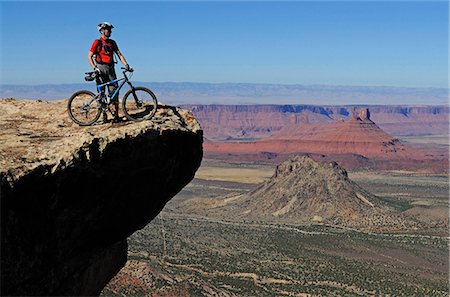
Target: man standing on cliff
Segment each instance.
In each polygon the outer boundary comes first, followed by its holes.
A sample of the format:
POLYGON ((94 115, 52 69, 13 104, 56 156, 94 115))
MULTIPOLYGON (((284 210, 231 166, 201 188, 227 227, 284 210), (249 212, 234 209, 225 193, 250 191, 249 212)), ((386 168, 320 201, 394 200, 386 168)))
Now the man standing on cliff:
MULTIPOLYGON (((125 58, 120 51, 115 41, 110 38, 113 26, 108 22, 103 22, 98 25, 98 30, 101 34, 100 39, 95 40, 92 45, 88 55, 89 63, 97 74, 97 84, 111 81, 117 78, 114 67, 114 54, 115 52, 125 66, 127 70, 133 70, 128 64, 125 58)), ((114 117, 114 122, 118 122, 119 118, 118 114, 119 108, 118 92, 111 100, 113 101, 114 111, 113 109, 114 117)), ((119 85, 117 83, 108 86, 109 95, 111 96, 119 85)), ((106 119, 106 114, 104 114, 104 119, 106 119)))

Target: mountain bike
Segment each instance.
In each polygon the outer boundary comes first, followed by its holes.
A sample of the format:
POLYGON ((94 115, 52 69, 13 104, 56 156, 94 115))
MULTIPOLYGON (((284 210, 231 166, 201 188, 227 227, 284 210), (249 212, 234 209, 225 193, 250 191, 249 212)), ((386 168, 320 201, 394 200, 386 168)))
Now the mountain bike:
MULTIPOLYGON (((73 121, 81 126, 88 126, 94 124, 99 118, 102 112, 106 113, 108 111, 112 113, 109 106, 115 101, 110 98, 114 98, 126 82, 130 88, 123 97, 122 102, 122 108, 127 119, 134 121, 139 121, 151 119, 156 112, 158 103, 155 95, 150 89, 143 87, 134 87, 127 76, 127 72, 133 73, 133 69, 127 69, 121 66, 123 78, 117 79, 104 83, 97 84, 97 94, 87 90, 82 90, 75 93, 69 98, 67 107, 69 116, 73 121), (105 92, 106 86, 112 85, 119 82, 121 82, 112 95, 107 96, 105 92)), ((85 81, 92 81, 99 75, 95 72, 86 72, 85 81)), ((117 97, 115 100, 119 100, 117 97)))

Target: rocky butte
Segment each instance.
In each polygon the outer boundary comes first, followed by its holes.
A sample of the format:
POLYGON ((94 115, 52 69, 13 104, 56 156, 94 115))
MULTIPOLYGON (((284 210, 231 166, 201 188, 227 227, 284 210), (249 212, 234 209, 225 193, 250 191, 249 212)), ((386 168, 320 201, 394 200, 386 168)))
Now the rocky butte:
POLYGON ((111 278, 123 267, 127 259, 127 237, 150 222, 161 210, 167 202, 192 179, 201 162, 203 134, 200 126, 191 113, 175 107, 160 106, 153 121, 102 124, 88 127, 80 127, 70 121, 67 115, 65 101, 53 102, 0 99, 0 171, 1 227, 1 295, 98 295, 111 278))
POLYGON ((380 232, 384 231, 405 232, 421 227, 420 223, 410 219, 399 211, 397 206, 378 197, 367 191, 351 180, 348 176, 347 171, 334 162, 318 162, 307 156, 293 155, 277 166, 273 176, 248 193, 236 195, 232 194, 226 197, 209 200, 198 198, 194 198, 183 203, 181 208, 200 215, 206 213, 210 216, 228 219, 263 221, 294 224, 310 224, 321 223, 356 228, 363 230, 380 232))

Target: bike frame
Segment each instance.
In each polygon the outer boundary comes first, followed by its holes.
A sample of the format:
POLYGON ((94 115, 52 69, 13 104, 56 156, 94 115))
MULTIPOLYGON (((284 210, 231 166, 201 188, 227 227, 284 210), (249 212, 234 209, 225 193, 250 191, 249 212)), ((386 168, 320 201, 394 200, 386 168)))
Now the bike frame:
POLYGON ((113 84, 118 82, 123 81, 116 89, 112 95, 109 97, 113 98, 115 97, 117 93, 118 93, 125 83, 128 83, 131 89, 133 89, 133 87, 127 76, 125 71, 122 72, 124 76, 123 78, 117 79, 101 84, 97 85, 97 90, 98 94, 102 96, 102 98, 105 94, 105 92, 102 92, 102 88, 113 84))

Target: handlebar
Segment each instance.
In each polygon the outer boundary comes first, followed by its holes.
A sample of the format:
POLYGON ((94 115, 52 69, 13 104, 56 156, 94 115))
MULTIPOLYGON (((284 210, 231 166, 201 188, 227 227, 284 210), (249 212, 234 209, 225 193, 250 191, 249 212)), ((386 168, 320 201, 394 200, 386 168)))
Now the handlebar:
MULTIPOLYGON (((94 71, 90 71, 92 72, 85 72, 86 75, 85 78, 86 81, 92 81, 96 78, 98 74, 94 71)), ((130 73, 134 72, 134 69, 132 68, 121 67, 122 70, 124 70, 123 73, 130 72, 130 73)))
POLYGON ((132 72, 135 70, 132 68, 127 69, 126 67, 121 67, 122 70, 124 70, 124 72, 132 72))

